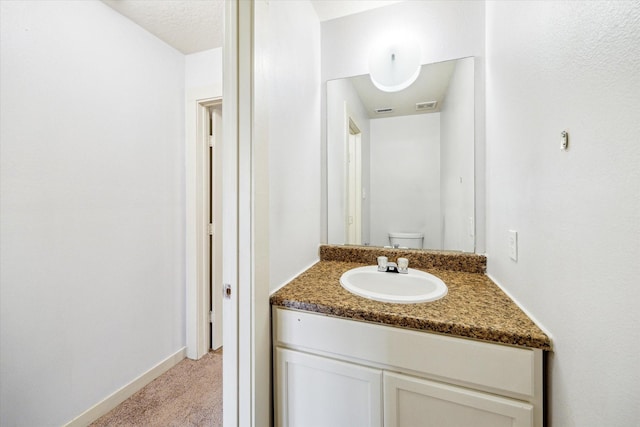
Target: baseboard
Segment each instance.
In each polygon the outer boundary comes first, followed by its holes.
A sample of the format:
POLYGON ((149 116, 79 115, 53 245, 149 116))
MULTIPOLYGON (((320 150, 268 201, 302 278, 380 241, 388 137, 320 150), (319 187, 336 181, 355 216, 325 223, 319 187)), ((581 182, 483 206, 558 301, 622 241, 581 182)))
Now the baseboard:
POLYGON ((83 427, 90 424, 116 407, 121 403, 165 372, 174 366, 186 357, 186 347, 184 347, 135 379, 92 407, 87 410, 66 424, 65 427, 83 427))

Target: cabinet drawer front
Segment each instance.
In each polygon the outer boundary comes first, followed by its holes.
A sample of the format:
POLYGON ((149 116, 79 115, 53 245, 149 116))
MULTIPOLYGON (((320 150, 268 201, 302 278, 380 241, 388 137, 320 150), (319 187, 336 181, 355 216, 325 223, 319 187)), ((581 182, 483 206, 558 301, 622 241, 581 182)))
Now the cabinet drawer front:
POLYGON ((360 363, 374 363, 422 373, 434 378, 508 395, 527 400, 542 393, 541 375, 542 363, 541 351, 488 343, 465 339, 326 316, 305 312, 282 309, 273 307, 274 323, 273 337, 275 345, 306 349, 340 358, 352 359, 360 363))
POLYGON ((384 427, 411 427, 419 425, 426 427, 531 427, 533 423, 534 406, 523 402, 435 382, 393 373, 384 373, 384 427))
POLYGON ((275 353, 276 379, 275 399, 276 405, 276 425, 284 427, 324 427, 328 426, 341 427, 382 427, 382 371, 345 362, 337 361, 300 352, 278 348, 275 353))

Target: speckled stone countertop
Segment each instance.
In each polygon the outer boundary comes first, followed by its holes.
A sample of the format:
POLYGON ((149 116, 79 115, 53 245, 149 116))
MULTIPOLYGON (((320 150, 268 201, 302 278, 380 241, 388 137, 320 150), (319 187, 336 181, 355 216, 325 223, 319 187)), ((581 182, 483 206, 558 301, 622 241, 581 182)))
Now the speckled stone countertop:
MULTIPOLYGON (((511 345, 551 350, 551 340, 519 308, 506 294, 485 275, 481 273, 449 270, 442 268, 419 268, 441 278, 448 287, 448 293, 444 298, 432 302, 412 304, 397 304, 374 301, 352 294, 339 284, 340 276, 349 269, 367 265, 374 265, 376 262, 350 262, 327 260, 322 260, 304 272, 270 297, 272 305, 313 312, 340 317, 426 331, 511 345)), ((410 268, 418 268, 410 257, 410 268)))

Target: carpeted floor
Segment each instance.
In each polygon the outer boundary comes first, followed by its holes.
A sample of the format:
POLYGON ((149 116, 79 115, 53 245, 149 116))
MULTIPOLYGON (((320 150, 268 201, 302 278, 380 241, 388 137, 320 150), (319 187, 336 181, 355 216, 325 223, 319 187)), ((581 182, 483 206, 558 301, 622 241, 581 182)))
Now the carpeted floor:
POLYGON ((111 411, 90 425, 95 427, 118 426, 184 427, 189 426, 222 426, 222 349, 215 352, 210 352, 198 361, 185 359, 156 379, 111 411))

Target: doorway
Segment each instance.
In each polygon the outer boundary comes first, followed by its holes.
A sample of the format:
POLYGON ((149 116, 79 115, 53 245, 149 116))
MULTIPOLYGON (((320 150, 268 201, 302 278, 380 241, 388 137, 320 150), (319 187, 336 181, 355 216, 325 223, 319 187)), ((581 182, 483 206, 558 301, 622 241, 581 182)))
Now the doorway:
POLYGON ((221 157, 222 139, 222 101, 220 97, 206 97, 199 91, 188 95, 186 129, 187 205, 186 228, 187 226, 186 270, 186 329, 187 357, 196 360, 208 353, 210 349, 219 349, 222 345, 222 223, 221 219, 222 203, 222 161, 221 157))
POLYGON ((208 208, 208 225, 207 229, 209 248, 208 264, 209 268, 208 280, 209 296, 209 319, 208 324, 209 334, 209 348, 215 350, 222 347, 222 336, 223 332, 222 323, 222 282, 221 217, 221 157, 217 152, 217 148, 221 145, 222 133, 222 104, 218 102, 207 107, 209 122, 208 149, 208 167, 204 175, 208 175, 208 187, 205 191, 205 196, 208 200, 205 204, 208 208))

